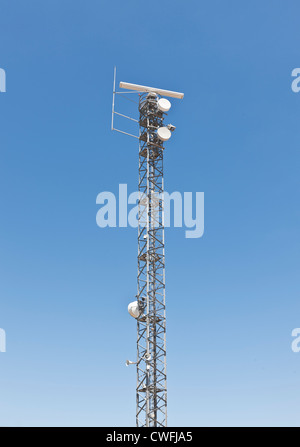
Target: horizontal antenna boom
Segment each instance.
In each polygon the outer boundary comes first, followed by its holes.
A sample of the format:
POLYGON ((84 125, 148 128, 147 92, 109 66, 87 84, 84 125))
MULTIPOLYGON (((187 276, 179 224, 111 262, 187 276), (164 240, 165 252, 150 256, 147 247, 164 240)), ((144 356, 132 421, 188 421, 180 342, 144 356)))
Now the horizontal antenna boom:
POLYGON ((124 82, 120 82, 119 86, 124 89, 140 91, 145 92, 152 92, 165 96, 173 97, 174 98, 183 99, 184 95, 183 93, 172 91, 155 88, 151 87, 134 84, 124 82))

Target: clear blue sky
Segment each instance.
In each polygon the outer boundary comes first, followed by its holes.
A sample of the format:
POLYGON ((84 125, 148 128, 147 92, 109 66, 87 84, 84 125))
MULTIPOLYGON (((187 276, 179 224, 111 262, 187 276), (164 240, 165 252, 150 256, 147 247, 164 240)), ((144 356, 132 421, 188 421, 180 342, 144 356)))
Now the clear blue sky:
POLYGON ((119 80, 184 91, 184 101, 174 101, 169 119, 178 127, 165 152, 165 183, 167 191, 205 191, 205 233, 201 239, 184 239, 184 229, 166 230, 167 281, 168 413, 170 426, 300 425, 300 355, 291 351, 291 330, 300 326, 299 281, 300 95, 291 91, 291 70, 300 66, 299 39, 299 1, 243 1, 239 0, 173 1, 146 1, 52 0, 0 0, 0 66, 7 72, 7 92, 0 94, 0 191, 1 202, 0 261, 0 325, 7 333, 7 353, 0 353, 0 425, 59 425, 133 426, 135 422, 135 368, 125 368, 124 361, 136 355, 136 326, 126 307, 136 294, 137 238, 136 229, 99 229, 96 224, 96 195, 103 190, 117 192, 119 183, 127 183, 130 192, 137 189, 138 148, 135 140, 110 131, 113 66, 117 64, 119 80))

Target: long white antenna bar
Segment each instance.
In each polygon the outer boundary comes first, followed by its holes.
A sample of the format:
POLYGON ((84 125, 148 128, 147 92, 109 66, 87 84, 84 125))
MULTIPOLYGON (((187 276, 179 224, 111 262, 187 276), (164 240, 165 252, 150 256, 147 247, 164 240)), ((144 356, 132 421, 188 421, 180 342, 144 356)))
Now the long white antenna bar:
POLYGON ((134 84, 124 82, 120 82, 119 87, 124 89, 141 91, 142 92, 152 92, 165 96, 173 97, 174 98, 183 99, 184 95, 183 93, 172 91, 155 88, 151 87, 134 84))

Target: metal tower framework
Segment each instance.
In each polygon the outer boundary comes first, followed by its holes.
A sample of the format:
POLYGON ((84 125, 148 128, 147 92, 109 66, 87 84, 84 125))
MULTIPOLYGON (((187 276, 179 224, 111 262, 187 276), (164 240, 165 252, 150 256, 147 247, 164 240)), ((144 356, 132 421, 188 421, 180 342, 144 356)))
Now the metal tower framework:
POLYGON ((136 138, 139 142, 139 180, 138 227, 138 255, 137 300, 128 306, 129 313, 137 320, 137 362, 132 362, 127 360, 125 365, 136 363, 137 371, 136 402, 136 427, 167 427, 167 385, 166 362, 166 317, 165 294, 165 256, 164 233, 164 194, 163 163, 164 141, 168 140, 175 127, 171 125, 164 127, 164 120, 171 105, 168 100, 161 98, 161 95, 181 99, 185 97, 183 93, 121 82, 120 87, 134 93, 139 93, 139 120, 135 119, 115 111, 115 95, 124 93, 115 91, 116 69, 114 75, 111 129, 136 138), (139 137, 114 127, 114 114, 139 123, 139 137))
POLYGON ((167 392, 166 359, 166 322, 165 299, 165 259, 163 195, 164 188, 163 179, 163 142, 157 138, 157 129, 163 126, 164 114, 157 107, 157 95, 153 93, 140 94, 139 107, 140 140, 139 145, 139 190, 140 194, 139 207, 138 248, 138 291, 137 298, 140 315, 137 319, 137 365, 136 426, 161 427, 167 426, 167 392))

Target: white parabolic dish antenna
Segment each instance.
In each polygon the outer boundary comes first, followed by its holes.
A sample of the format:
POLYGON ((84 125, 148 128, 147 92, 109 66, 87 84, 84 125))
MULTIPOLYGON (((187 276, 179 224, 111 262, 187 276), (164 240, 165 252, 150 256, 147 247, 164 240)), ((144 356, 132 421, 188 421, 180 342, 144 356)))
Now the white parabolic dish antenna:
POLYGON ((171 106, 171 104, 169 100, 165 98, 160 98, 158 101, 157 105, 159 110, 163 112, 166 112, 170 110, 171 106))
POLYGON ((134 318, 138 318, 140 314, 138 303, 137 301, 133 301, 135 302, 131 302, 128 306, 128 311, 130 315, 134 318))
POLYGON ((166 141, 170 139, 171 135, 171 131, 166 127, 161 127, 157 130, 157 134, 159 138, 163 141, 166 141))

